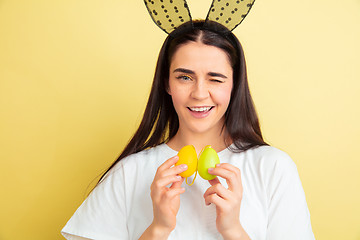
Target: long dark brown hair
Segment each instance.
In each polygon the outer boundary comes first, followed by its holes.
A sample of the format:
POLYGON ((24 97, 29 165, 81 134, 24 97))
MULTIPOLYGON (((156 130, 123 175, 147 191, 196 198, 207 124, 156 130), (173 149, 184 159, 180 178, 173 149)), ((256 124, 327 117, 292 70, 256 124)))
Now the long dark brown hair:
POLYGON ((241 152, 257 146, 267 145, 264 141, 261 132, 258 119, 248 85, 245 59, 243 50, 241 45, 237 38, 228 30, 220 24, 208 21, 200 20, 184 24, 169 35, 166 39, 160 51, 156 67, 153 83, 145 111, 141 122, 137 130, 118 158, 103 174, 98 183, 102 180, 112 167, 116 165, 122 159, 130 155, 166 142, 176 135, 179 127, 179 120, 174 108, 171 97, 166 91, 168 84, 170 63, 173 55, 180 46, 190 41, 198 41, 204 44, 217 47, 225 51, 229 57, 233 70, 233 87, 230 102, 227 110, 225 114, 225 120, 224 127, 228 133, 233 143, 230 150, 234 152, 241 152))

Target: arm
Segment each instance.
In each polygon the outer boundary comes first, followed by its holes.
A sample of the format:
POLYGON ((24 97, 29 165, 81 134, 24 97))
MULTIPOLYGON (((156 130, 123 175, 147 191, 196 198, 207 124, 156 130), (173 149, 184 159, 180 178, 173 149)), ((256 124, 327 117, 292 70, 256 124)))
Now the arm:
POLYGON ((144 232, 140 238, 138 239, 141 240, 149 240, 153 239, 160 240, 166 240, 170 234, 172 230, 168 229, 163 229, 153 224, 151 224, 144 232))
POLYGON ((61 232, 64 237, 69 240, 76 239, 127 239, 129 238, 126 225, 126 210, 124 202, 125 201, 124 178, 124 171, 121 161, 118 166, 109 172, 107 176, 103 180, 92 192, 76 211, 61 232))
POLYGON ((266 183, 268 203, 268 211, 269 211, 267 235, 267 239, 277 239, 311 240, 315 239, 312 231, 309 211, 307 205, 304 191, 300 179, 295 163, 292 160, 287 154, 282 153, 272 156, 271 154, 268 163, 267 168, 272 170, 266 172, 266 183), (276 161, 270 161, 270 158, 276 158, 276 161))
POLYGON ((215 168, 211 168, 208 170, 210 174, 222 177, 222 178, 226 179, 229 188, 224 187, 217 178, 210 180, 211 187, 205 192, 204 196, 206 205, 210 205, 212 203, 216 205, 216 210, 217 214, 216 225, 219 232, 225 240, 249 240, 250 238, 243 228, 240 222, 240 206, 242 198, 243 189, 242 186, 240 169, 228 163, 218 164, 215 168))
POLYGON ((78 236, 70 235, 65 234, 64 237, 69 240, 92 240, 90 238, 86 238, 78 236))
POLYGON ((167 239, 170 234, 176 226, 176 216, 180 206, 180 194, 184 193, 185 189, 181 187, 183 180, 178 174, 186 170, 187 165, 181 165, 172 167, 178 160, 178 156, 175 156, 164 162, 158 169, 156 173, 152 184, 151 185, 151 196, 153 204, 154 219, 150 226, 145 231, 142 235, 139 240, 156 239, 158 240, 167 239), (170 183, 171 187, 167 187, 170 183))

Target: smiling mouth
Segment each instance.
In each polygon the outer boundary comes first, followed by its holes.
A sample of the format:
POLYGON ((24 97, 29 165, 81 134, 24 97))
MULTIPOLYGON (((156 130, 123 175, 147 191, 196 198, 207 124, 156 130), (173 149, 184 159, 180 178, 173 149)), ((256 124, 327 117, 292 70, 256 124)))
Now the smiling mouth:
POLYGON ((193 112, 202 113, 208 112, 209 111, 213 108, 215 107, 213 106, 209 107, 188 107, 189 110, 193 112))

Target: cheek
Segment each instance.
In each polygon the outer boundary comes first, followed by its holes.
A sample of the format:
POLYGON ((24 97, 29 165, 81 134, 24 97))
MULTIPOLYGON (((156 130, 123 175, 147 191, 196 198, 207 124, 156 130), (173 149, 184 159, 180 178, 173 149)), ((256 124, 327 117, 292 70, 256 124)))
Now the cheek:
POLYGON ((215 99, 214 99, 218 104, 223 106, 227 108, 228 105, 230 101, 232 88, 230 85, 230 87, 224 88, 218 91, 217 92, 214 96, 215 99))
POLYGON ((169 89, 168 93, 170 94, 174 105, 183 103, 187 100, 190 91, 189 86, 185 86, 175 83, 177 82, 172 82, 170 79, 169 85, 169 89))
POLYGON ((172 94, 171 96, 173 104, 176 110, 176 107, 179 103, 180 105, 181 99, 182 98, 179 98, 177 94, 172 94))
POLYGON ((182 105, 184 104, 186 99, 185 94, 186 93, 184 93, 179 89, 171 89, 171 96, 173 104, 175 108, 176 111, 177 106, 182 105))

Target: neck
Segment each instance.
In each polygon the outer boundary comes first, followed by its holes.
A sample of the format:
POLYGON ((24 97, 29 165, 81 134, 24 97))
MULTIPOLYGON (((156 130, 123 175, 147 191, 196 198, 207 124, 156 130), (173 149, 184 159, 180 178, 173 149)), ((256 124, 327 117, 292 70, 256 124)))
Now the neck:
POLYGON ((173 138, 168 141, 168 146, 177 151, 178 151, 183 147, 187 145, 193 145, 195 148, 198 155, 205 146, 209 145, 218 152, 224 150, 227 146, 224 141, 227 140, 226 143, 230 144, 232 142, 228 136, 226 129, 220 132, 215 132, 198 133, 182 131, 179 130, 173 138))

